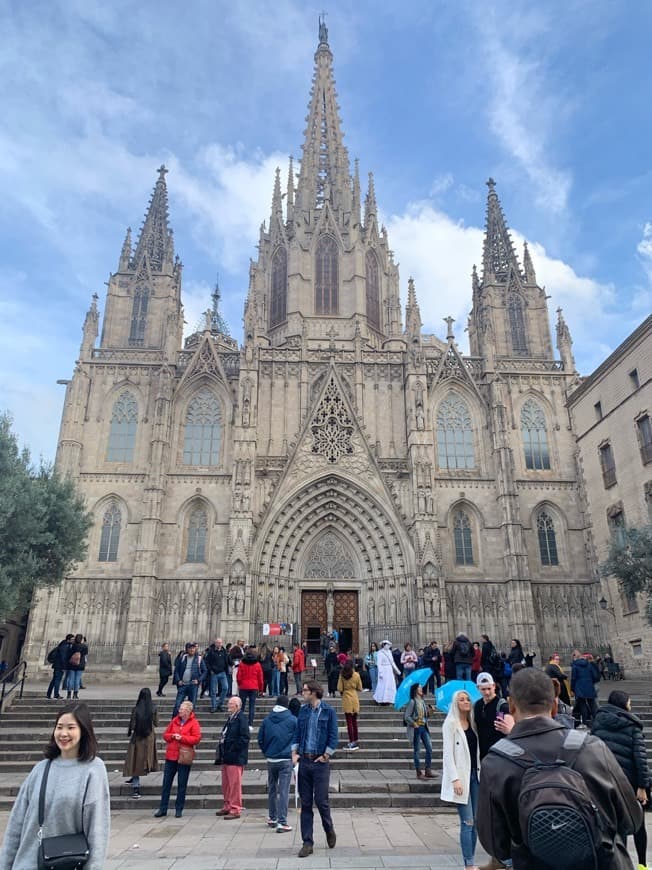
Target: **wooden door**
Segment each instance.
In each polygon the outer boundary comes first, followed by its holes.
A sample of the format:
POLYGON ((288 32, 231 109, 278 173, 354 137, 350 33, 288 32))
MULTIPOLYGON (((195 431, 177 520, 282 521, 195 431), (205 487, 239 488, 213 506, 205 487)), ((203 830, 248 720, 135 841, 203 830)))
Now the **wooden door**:
POLYGON ((350 641, 350 648, 355 652, 359 652, 359 626, 358 603, 358 593, 354 591, 334 591, 334 626, 340 633, 341 640, 340 649, 348 652, 346 641, 350 641))
POLYGON ((327 631, 327 618, 326 591, 317 591, 307 590, 302 592, 301 599, 301 634, 308 642, 308 652, 319 654, 320 650, 319 638, 322 632, 327 631))

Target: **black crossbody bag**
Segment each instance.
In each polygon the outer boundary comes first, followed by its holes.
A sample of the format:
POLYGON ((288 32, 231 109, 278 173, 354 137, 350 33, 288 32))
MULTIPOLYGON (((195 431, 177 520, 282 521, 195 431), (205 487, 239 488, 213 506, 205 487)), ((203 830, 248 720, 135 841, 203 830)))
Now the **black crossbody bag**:
POLYGON ((82 804, 82 832, 50 837, 42 837, 42 831, 45 813, 45 796, 51 761, 48 761, 43 775, 40 789, 38 817, 39 825, 38 837, 39 841, 38 858, 38 870, 77 870, 86 864, 90 855, 90 850, 84 830, 83 817, 85 801, 89 787, 90 775, 87 779, 82 804))

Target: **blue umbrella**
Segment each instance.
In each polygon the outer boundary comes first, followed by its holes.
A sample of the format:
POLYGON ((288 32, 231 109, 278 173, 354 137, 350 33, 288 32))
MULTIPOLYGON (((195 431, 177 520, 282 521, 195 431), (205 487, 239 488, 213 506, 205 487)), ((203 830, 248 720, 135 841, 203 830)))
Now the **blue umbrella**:
POLYGON ((425 685, 432 676, 434 672, 429 668, 422 668, 414 671, 403 679, 397 690, 394 703, 395 709, 400 710, 410 699, 410 689, 414 684, 425 685))
POLYGON ((482 696, 475 683, 471 681, 454 680, 447 682, 441 687, 436 690, 435 696, 437 709, 444 713, 448 712, 454 694, 458 691, 465 691, 469 696, 472 703, 480 699, 482 696))

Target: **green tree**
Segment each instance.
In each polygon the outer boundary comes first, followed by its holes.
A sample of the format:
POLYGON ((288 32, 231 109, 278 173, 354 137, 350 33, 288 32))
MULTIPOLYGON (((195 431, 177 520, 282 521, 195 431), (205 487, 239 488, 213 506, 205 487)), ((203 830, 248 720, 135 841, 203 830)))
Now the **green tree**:
POLYGON ((72 482, 59 476, 52 467, 41 463, 39 468, 32 467, 28 450, 20 451, 16 438, 11 429, 11 417, 3 413, 0 417, 0 620, 19 610, 28 608, 34 588, 59 585, 86 553, 86 537, 93 520, 72 482))
POLYGON ((607 559, 600 565, 600 572, 604 575, 614 575, 618 580, 628 597, 643 591, 647 596, 647 619, 652 624, 652 526, 646 526, 641 528, 627 528, 620 540, 613 538, 610 547, 607 559))

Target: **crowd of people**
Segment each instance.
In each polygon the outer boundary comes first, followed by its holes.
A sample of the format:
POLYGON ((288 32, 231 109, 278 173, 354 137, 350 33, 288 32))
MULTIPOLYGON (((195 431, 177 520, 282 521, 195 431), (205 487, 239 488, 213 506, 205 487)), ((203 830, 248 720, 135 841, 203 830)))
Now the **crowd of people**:
MULTIPOLYGON (((646 870, 647 840, 642 810, 650 798, 650 775, 642 726, 625 691, 611 691, 606 704, 596 704, 601 665, 590 654, 573 651, 568 675, 557 653, 540 669, 516 638, 507 652, 499 652, 486 634, 476 643, 461 633, 441 650, 435 642, 415 651, 410 643, 396 650, 388 639, 372 645, 364 658, 340 650, 332 636, 323 652, 329 695, 340 694, 348 735, 347 751, 359 750, 358 719, 361 692, 373 691, 375 703, 393 703, 398 685, 421 667, 432 672, 411 686, 403 717, 417 778, 435 778, 431 733, 434 710, 427 694, 451 679, 474 683, 481 697, 474 702, 466 687, 453 692, 442 726, 441 799, 456 806, 460 823, 460 847, 465 867, 474 870, 605 867, 630 868, 626 839, 633 834, 640 870, 646 870), (478 838, 492 858, 480 869, 474 861, 478 838), (555 833, 568 825, 573 839, 555 833)), ((243 809, 242 780, 254 728, 257 697, 278 689, 274 706, 258 726, 257 741, 267 763, 268 825, 279 833, 291 831, 288 816, 290 782, 294 773, 301 803, 301 858, 314 852, 314 806, 319 812, 328 847, 335 847, 336 837, 329 804, 330 759, 339 747, 337 714, 319 682, 305 678, 306 651, 297 643, 289 656, 281 646, 270 649, 240 642, 225 645, 218 638, 202 654, 192 641, 172 660, 166 643, 160 650, 160 697, 171 675, 177 691, 172 717, 163 734, 165 753, 158 819, 167 816, 172 784, 177 779, 175 816, 183 816, 187 784, 202 730, 196 711, 197 697, 208 694, 212 713, 226 708, 227 716, 216 743, 215 762, 221 766, 222 805, 215 813, 227 820, 240 818, 243 809), (294 676, 295 697, 290 697, 289 673, 294 676)), ((90 856, 84 866, 101 868, 109 838, 109 800, 105 766, 100 762, 88 708, 74 699, 57 716, 45 760, 36 766, 24 782, 11 814, 0 858, 0 870, 36 866, 35 851, 40 848, 38 794, 57 795, 54 819, 48 821, 48 838, 82 830, 90 856)), ((127 727, 128 744, 123 771, 137 800, 142 777, 159 769, 156 740, 158 712, 149 688, 141 689, 127 727)), ((57 697, 64 676, 74 672, 88 653, 83 637, 70 635, 56 649, 62 651, 52 662, 55 673, 47 695, 57 697)))

